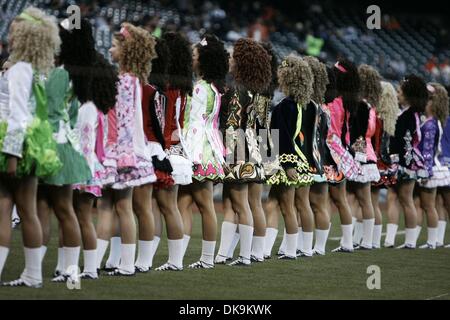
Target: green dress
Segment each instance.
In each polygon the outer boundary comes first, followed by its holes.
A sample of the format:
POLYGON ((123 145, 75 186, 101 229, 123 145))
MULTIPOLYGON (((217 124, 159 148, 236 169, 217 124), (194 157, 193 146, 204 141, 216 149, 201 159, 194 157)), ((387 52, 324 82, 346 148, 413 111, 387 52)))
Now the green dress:
POLYGON ((79 106, 79 102, 74 96, 73 92, 67 71, 60 67, 54 69, 50 74, 46 83, 46 88, 48 99, 48 113, 49 121, 52 127, 54 137, 57 143, 57 149, 58 155, 62 163, 62 167, 56 175, 41 180, 41 182, 50 185, 68 185, 88 182, 92 177, 91 172, 86 160, 81 152, 77 135, 73 130, 75 125, 79 106))
POLYGON ((7 172, 7 160, 10 155, 18 158, 16 177, 22 177, 29 176, 46 177, 54 175, 63 166, 57 154, 56 143, 53 137, 51 126, 48 121, 47 98, 44 81, 44 76, 33 72, 31 64, 26 62, 18 62, 2 75, 0 81, 0 151, 0 172, 7 172))

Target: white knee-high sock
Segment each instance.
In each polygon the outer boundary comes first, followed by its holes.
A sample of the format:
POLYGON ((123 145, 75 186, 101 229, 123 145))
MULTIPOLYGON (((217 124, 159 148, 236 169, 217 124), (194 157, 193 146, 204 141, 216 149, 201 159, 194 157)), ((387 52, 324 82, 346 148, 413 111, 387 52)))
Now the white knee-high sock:
POLYGON ((106 266, 112 268, 116 268, 119 266, 121 257, 122 250, 121 249, 121 238, 119 237, 112 237, 110 241, 110 251, 109 256, 106 263, 106 266))
POLYGON ((185 255, 191 238, 190 236, 185 234, 184 236, 183 234, 183 256, 185 255))
POLYGON ((64 247, 64 256, 65 264, 64 273, 70 274, 71 275, 76 274, 78 273, 79 265, 80 247, 79 246, 77 247, 64 247))
POLYGON ((138 257, 135 263, 136 266, 139 267, 145 268, 149 268, 151 267, 150 262, 153 249, 153 241, 145 241, 139 240, 138 243, 138 257))
POLYGON ((438 232, 438 228, 432 228, 428 227, 427 232, 428 230, 428 234, 427 243, 433 246, 434 247, 436 247, 438 232))
POLYGON ((228 258, 232 258, 234 255, 235 250, 240 240, 240 234, 237 232, 235 232, 232 242, 227 255, 228 258))
POLYGON ((297 239, 297 250, 298 250, 302 251, 304 246, 304 235, 302 227, 300 227, 298 228, 297 239))
POLYGON ((410 245, 410 246, 415 248, 416 247, 417 235, 417 228, 405 228, 405 244, 410 245))
POLYGON ((284 231, 282 241, 279 248, 278 253, 278 254, 282 254, 286 253, 286 230, 284 227, 284 231))
POLYGON ((374 225, 373 234, 372 246, 375 248, 380 248, 381 244, 382 229, 382 225, 381 224, 379 225, 374 225))
POLYGON ((248 260, 250 260, 252 241, 254 228, 251 226, 240 224, 239 223, 240 243, 240 256, 248 260))
POLYGON ((43 261, 47 251, 47 246, 43 245, 41 247, 41 262, 43 261))
POLYGON ((294 233, 296 234, 286 234, 286 250, 285 254, 292 257, 296 257, 298 235, 298 234, 299 233, 294 233))
POLYGON ((373 234, 375 219, 373 218, 371 219, 364 219, 363 222, 363 235, 362 242, 361 244, 365 246, 367 248, 372 248, 373 234))
POLYGON ((385 246, 388 245, 395 245, 395 240, 398 228, 398 225, 396 224, 387 224, 386 234, 385 241, 385 246))
POLYGON ((8 258, 9 248, 1 246, 0 247, 0 279, 1 281, 1 277, 4 266, 6 262, 7 256, 8 258))
POLYGON ((64 272, 65 264, 64 253, 64 249, 63 247, 59 247, 58 249, 57 258, 57 262, 56 271, 59 271, 64 272))
POLYGON ((173 240, 168 239, 168 245, 169 257, 168 262, 173 265, 174 265, 179 268, 183 268, 183 251, 184 241, 183 239, 173 240))
POLYGON ((153 259, 153 258, 156 254, 157 250, 159 246, 160 240, 161 240, 159 236, 154 236, 153 244, 152 249, 152 261, 153 259))
POLYGON ((41 248, 28 248, 24 247, 25 259, 25 271, 22 273, 21 278, 32 284, 37 284, 42 282, 42 269, 41 256, 42 258, 41 248))
POLYGON ((438 236, 437 243, 440 244, 444 244, 445 231, 446 229, 447 222, 442 220, 439 220, 438 225, 438 236))
POLYGON ((356 221, 354 224, 353 243, 359 245, 363 239, 364 227, 364 222, 360 222, 356 221))
POLYGON ((422 226, 417 226, 416 229, 416 243, 418 239, 419 239, 422 228, 422 226))
POLYGON ((342 234, 341 245, 343 247, 347 249, 353 249, 352 226, 352 224, 348 224, 350 225, 341 225, 342 234))
POLYGON ((272 249, 277 237, 278 231, 278 229, 272 228, 267 228, 266 231, 265 241, 264 248, 264 255, 267 256, 271 256, 272 249))
POLYGON ((84 270, 82 271, 86 273, 97 274, 97 251, 98 250, 95 249, 91 250, 83 250, 84 270))
POLYGON ((216 241, 210 241, 202 240, 202 254, 200 259, 201 261, 207 263, 205 264, 213 265, 214 263, 214 257, 216 241))
MULTIPOLYGON (((327 230, 316 229, 315 232, 316 237, 315 240, 314 251, 317 251, 321 253, 325 253, 326 249, 326 244, 330 229, 329 227, 327 230)), ((331 228, 331 223, 330 226, 331 228)))
POLYGON ((101 267, 102 262, 108 246, 110 242, 102 239, 97 238, 97 268, 100 269, 101 267))
POLYGON ((229 221, 225 221, 222 223, 221 230, 221 239, 218 254, 219 255, 224 257, 228 257, 228 253, 234 237, 237 227, 237 225, 233 223, 227 222, 229 221))
MULTIPOLYGON (((312 250, 313 240, 313 232, 304 232, 303 230, 303 243, 302 252, 307 255, 311 255, 313 254, 312 250)), ((298 248, 298 243, 297 246, 298 248)))
POLYGON ((120 262, 119 269, 124 272, 127 273, 131 274, 135 273, 135 266, 134 266, 136 250, 136 244, 125 244, 121 243, 121 247, 120 245, 121 251, 120 262))
POLYGON ((264 259, 264 253, 265 237, 255 236, 253 236, 252 245, 251 255, 255 256, 258 259, 264 259))

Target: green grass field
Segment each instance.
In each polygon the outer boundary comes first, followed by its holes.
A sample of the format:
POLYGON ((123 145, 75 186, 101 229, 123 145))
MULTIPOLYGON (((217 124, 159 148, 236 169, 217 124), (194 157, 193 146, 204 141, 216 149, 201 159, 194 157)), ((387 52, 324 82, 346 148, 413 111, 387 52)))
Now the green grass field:
MULTIPOLYGON (((54 284, 50 282, 52 272, 56 264, 56 228, 53 228, 53 236, 44 264, 44 289, 14 288, 0 288, 0 299, 217 299, 221 300, 240 299, 426 299, 450 299, 450 249, 424 250, 405 250, 383 249, 369 252, 365 251, 352 254, 337 254, 327 253, 325 257, 302 258, 295 261, 280 261, 275 258, 260 264, 255 264, 250 267, 240 267, 218 266, 212 270, 190 270, 186 268, 184 272, 152 272, 129 278, 102 277, 97 281, 82 281, 80 290, 68 290, 65 284, 54 284), (366 269, 371 265, 378 265, 381 270, 381 290, 367 290, 366 282, 369 275, 366 269)), ((12 248, 2 276, 3 281, 15 279, 21 273, 23 266, 23 255, 20 231, 14 231, 12 248)), ((195 215, 194 233, 185 258, 185 266, 198 260, 201 250, 201 238, 200 217, 195 215)), ((154 260, 154 266, 158 266, 167 260, 167 245, 164 237, 154 260)), ((340 231, 338 217, 334 215, 330 237, 340 236, 340 231)), ((327 250, 331 250, 338 245, 338 241, 328 240, 327 250)), ((427 239, 425 227, 418 243, 422 244, 427 239)), ((281 231, 275 244, 274 253, 278 248, 282 236, 281 231)), ((398 235, 397 244, 403 243, 404 235, 398 235)), ((447 241, 449 233, 447 229, 447 241)))

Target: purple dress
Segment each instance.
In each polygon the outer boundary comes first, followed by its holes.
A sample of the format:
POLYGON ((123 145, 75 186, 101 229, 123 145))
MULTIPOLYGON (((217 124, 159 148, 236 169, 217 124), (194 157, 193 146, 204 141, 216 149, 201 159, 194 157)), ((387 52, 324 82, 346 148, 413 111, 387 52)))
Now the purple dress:
POLYGON ((449 116, 443 129, 443 132, 440 146, 441 152, 439 155, 439 161, 443 166, 450 167, 450 116, 449 116))
POLYGON ((448 185, 450 182, 450 174, 447 167, 441 165, 438 159, 440 140, 441 135, 442 137, 442 129, 439 122, 436 118, 430 117, 421 124, 421 132, 422 138, 420 142, 419 147, 424 159, 424 164, 430 177, 419 182, 421 186, 427 188, 434 188, 448 185))

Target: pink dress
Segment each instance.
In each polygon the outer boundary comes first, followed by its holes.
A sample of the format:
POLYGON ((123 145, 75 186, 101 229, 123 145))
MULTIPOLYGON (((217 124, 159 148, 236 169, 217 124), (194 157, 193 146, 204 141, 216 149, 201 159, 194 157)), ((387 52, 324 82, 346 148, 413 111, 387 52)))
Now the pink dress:
POLYGON ((138 78, 128 73, 119 75, 118 89, 118 93, 115 107, 108 114, 108 131, 107 140, 105 148, 105 157, 103 164, 106 172, 104 181, 104 185, 116 189, 123 189, 152 183, 156 181, 151 155, 147 147, 143 127, 143 119, 141 102, 142 98, 141 86, 138 78))
POLYGON ((361 168, 347 148, 350 140, 347 120, 347 133, 345 139, 345 146, 342 140, 342 128, 344 120, 344 115, 345 113, 343 105, 342 98, 338 97, 331 102, 327 106, 330 116, 330 125, 327 137, 327 144, 331 155, 338 168, 338 170, 344 174, 345 178, 350 179, 359 175, 361 168))
MULTIPOLYGON (((361 170, 359 174, 349 179, 351 181, 361 183, 376 182, 380 180, 380 174, 376 163, 377 161, 377 157, 374 149, 372 143, 372 137, 375 135, 377 118, 375 108, 371 107, 366 101, 366 104, 369 109, 369 117, 365 119, 361 118, 357 118, 356 121, 368 121, 367 128, 363 142, 360 140, 353 144, 352 147, 355 154, 355 160, 360 164, 361 170)), ((360 109, 365 106, 360 105, 360 109)))

